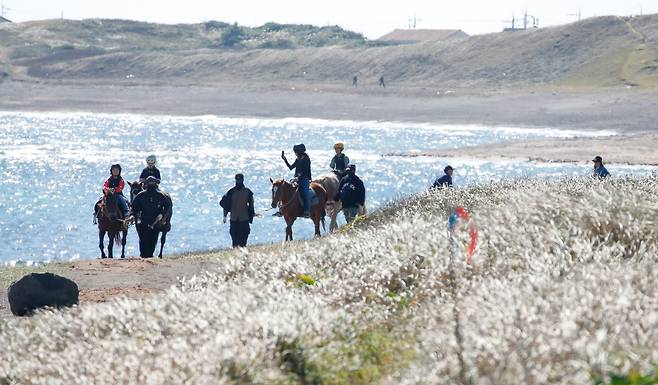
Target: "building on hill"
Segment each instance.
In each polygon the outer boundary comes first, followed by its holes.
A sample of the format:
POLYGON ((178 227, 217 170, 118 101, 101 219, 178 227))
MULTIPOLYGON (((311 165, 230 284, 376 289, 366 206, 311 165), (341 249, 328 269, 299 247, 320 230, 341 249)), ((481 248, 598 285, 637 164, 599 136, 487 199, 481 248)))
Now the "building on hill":
POLYGON ((423 42, 443 41, 469 37, 470 36, 461 30, 454 30, 416 29, 396 29, 376 40, 386 42, 409 43, 408 44, 423 42))
POLYGON ((0 24, 3 23, 11 23, 11 21, 1 16, 0 17, 0 24))

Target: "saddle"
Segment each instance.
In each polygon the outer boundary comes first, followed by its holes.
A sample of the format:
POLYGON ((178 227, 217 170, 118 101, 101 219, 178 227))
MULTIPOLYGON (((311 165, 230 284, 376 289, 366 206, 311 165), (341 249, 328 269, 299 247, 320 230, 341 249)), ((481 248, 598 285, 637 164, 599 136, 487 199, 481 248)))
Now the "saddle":
MULTIPOLYGON (((101 218, 103 205, 102 203, 103 199, 102 196, 94 205, 94 223, 96 220, 101 218)), ((119 215, 120 219, 123 219, 123 214, 120 209, 119 211, 119 215)), ((132 206, 130 202, 127 202, 129 210, 130 210, 132 206)))
MULTIPOLYGON (((317 206, 319 203, 319 198, 316 192, 311 188, 310 187, 311 195, 311 207, 317 206)), ((293 182, 293 186, 295 187, 295 194, 297 197, 299 202, 302 207, 304 203, 303 200, 302 195, 299 190, 299 186, 297 182, 293 182)))

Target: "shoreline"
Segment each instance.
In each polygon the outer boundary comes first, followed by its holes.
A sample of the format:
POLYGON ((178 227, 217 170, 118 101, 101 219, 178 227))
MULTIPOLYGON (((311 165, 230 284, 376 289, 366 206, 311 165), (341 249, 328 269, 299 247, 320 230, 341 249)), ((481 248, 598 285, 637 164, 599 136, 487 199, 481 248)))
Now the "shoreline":
POLYGON ((409 157, 424 156, 450 158, 450 157, 475 158, 486 160, 518 160, 532 162, 561 163, 589 163, 593 156, 602 155, 606 164, 617 165, 658 166, 658 133, 646 133, 644 134, 624 134, 606 137, 590 137, 560 138, 533 140, 515 141, 496 144, 465 147, 454 149, 437 150, 414 153, 389 154, 385 156, 398 156, 409 157))

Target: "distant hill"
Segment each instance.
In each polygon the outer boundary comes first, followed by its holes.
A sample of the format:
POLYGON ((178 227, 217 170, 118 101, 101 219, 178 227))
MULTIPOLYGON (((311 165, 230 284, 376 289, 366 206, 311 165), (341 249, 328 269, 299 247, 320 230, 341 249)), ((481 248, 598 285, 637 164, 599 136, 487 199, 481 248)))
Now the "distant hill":
POLYGON ((318 27, 269 23, 257 28, 246 28, 219 22, 185 25, 164 25, 115 20, 48 21, 0 25, 0 69, 15 78, 105 82, 155 82, 208 83, 228 81, 345 84, 355 74, 359 74, 363 84, 374 83, 380 75, 385 75, 388 84, 430 87, 484 87, 501 88, 546 85, 597 87, 629 86, 654 87, 658 84, 658 15, 635 17, 598 17, 563 26, 512 32, 505 32, 405 45, 382 46, 369 42, 360 35, 337 27, 318 27))

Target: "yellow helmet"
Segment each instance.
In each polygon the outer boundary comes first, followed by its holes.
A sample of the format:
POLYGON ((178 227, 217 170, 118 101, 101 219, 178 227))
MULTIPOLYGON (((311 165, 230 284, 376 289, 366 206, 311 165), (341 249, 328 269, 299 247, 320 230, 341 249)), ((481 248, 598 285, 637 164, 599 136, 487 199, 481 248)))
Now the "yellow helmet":
POLYGON ((336 142, 334 145, 334 149, 337 149, 344 150, 344 143, 342 142, 336 142))

